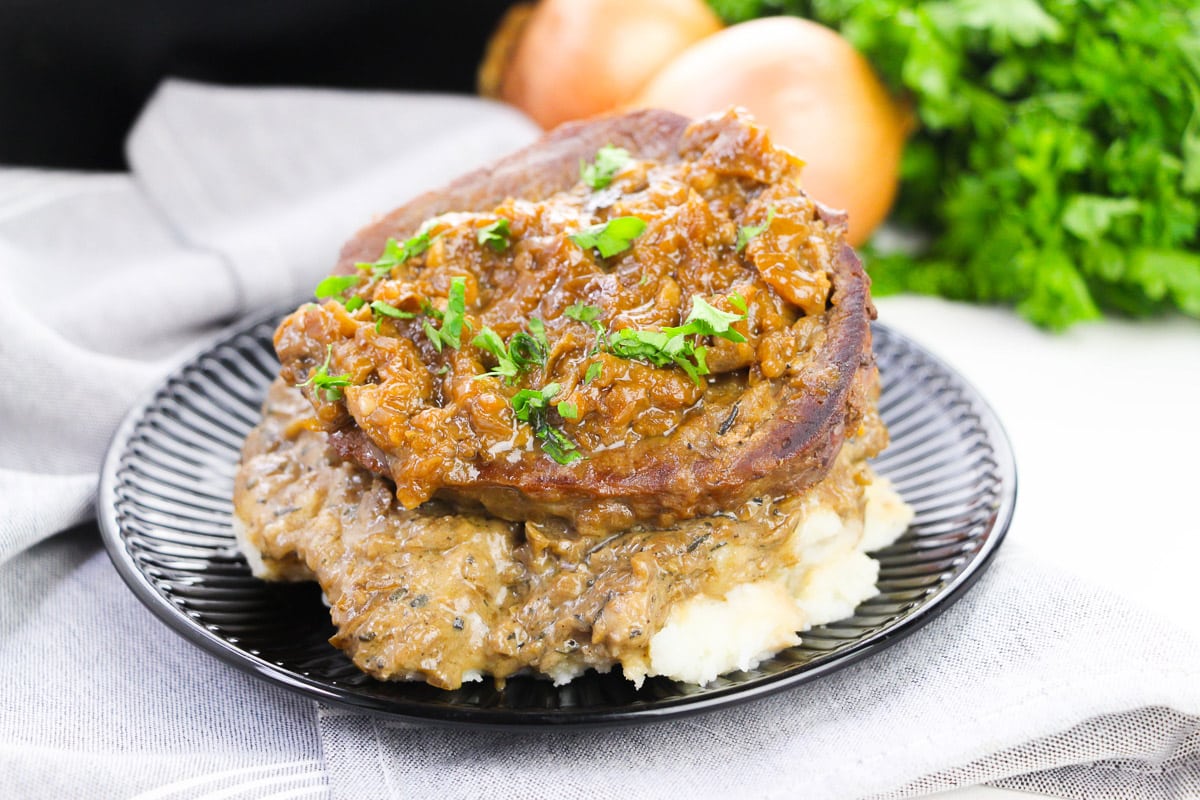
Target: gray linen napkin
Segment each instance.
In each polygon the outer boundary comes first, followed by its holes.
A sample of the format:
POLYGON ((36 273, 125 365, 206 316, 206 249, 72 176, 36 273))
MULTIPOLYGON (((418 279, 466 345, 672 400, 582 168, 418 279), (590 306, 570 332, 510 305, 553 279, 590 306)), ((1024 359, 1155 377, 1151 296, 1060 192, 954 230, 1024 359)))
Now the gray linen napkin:
POLYGON ((1045 559, 1028 546, 1038 532, 1018 530, 981 583, 942 618, 885 653, 795 691, 730 710, 634 730, 518 735, 415 729, 323 707, 243 675, 184 642, 138 605, 98 547, 92 527, 48 538, 89 518, 99 460, 113 428, 133 399, 173 364, 180 351, 223 320, 303 295, 332 263, 340 243, 370 216, 533 138, 533 126, 506 108, 466 98, 224 89, 172 82, 156 95, 129 141, 134 177, 0 170, 0 545, 0 791, 20 796, 279 797, 581 797, 605 794, 652 798, 683 791, 697 797, 903 797, 987 781, 1070 797, 1200 797, 1200 642, 1045 559))

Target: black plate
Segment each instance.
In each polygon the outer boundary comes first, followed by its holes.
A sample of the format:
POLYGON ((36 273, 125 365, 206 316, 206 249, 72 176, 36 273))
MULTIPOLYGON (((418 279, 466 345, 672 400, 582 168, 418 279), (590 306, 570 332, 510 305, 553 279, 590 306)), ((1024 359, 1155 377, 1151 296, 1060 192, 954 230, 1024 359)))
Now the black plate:
POLYGON ((750 671, 731 673, 704 687, 651 677, 638 691, 618 674, 587 674, 560 688, 532 678, 511 679, 501 692, 488 681, 445 692, 422 683, 384 683, 364 675, 326 641, 334 632, 316 584, 269 584, 254 578, 235 546, 231 526, 233 476, 244 436, 258 420, 261 400, 278 367, 271 343, 277 315, 238 325, 177 370, 123 421, 112 442, 101 476, 97 510, 105 544, 119 572, 141 601, 182 636, 245 671, 320 700, 409 721, 490 727, 511 726, 629 724, 710 710, 802 684, 878 651, 925 624, 952 603, 984 570, 1008 529, 1016 498, 1016 471, 1010 447, 997 418, 976 391, 949 368, 908 339, 876 324, 875 345, 884 386, 879 409, 892 434, 892 445, 874 464, 916 510, 915 522, 899 541, 874 555, 881 563, 880 594, 860 605, 853 617, 805 632, 802 644, 784 651, 750 671))

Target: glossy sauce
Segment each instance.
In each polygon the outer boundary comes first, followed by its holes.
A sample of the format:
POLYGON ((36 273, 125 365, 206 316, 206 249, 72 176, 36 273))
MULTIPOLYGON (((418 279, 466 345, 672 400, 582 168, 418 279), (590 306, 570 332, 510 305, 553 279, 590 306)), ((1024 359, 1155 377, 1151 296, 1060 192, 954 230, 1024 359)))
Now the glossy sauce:
MULTIPOLYGON (((539 202, 511 198, 487 213, 445 213, 426 222, 431 245, 378 280, 363 279, 354 292, 367 303, 353 312, 334 299, 303 307, 283 321, 275 337, 285 381, 300 385, 329 357, 328 374, 348 376, 350 384, 335 401, 306 388, 320 426, 329 431, 362 430, 381 456, 380 470, 393 477, 399 502, 410 510, 433 498, 457 498, 484 474, 547 471, 539 490, 548 502, 571 495, 555 474, 569 473, 577 485, 618 485, 652 454, 682 463, 716 454, 731 419, 748 431, 770 420, 786 387, 804 387, 812 354, 823 343, 823 320, 831 287, 827 268, 842 234, 823 223, 810 199, 798 191, 801 163, 786 151, 773 147, 763 131, 733 114, 695 124, 684 135, 677 162, 629 161, 606 188, 595 190, 583 183, 539 202), (618 357, 607 351, 591 326, 565 314, 575 303, 598 307, 605 338, 625 328, 654 331, 682 324, 697 296, 724 312, 738 313, 731 297, 745 299, 745 318, 734 325, 746 342, 701 336, 711 374, 697 384, 683 370, 618 357), (511 398, 522 389, 540 390, 551 383, 562 387, 552 403, 566 402, 578 410, 573 419, 551 410, 547 420, 577 445, 583 460, 560 468, 550 462, 529 424, 516 419, 511 398), (511 381, 484 376, 497 362, 470 341, 486 325, 506 341, 536 318, 544 323, 550 353, 546 362, 511 381), (621 216, 638 216, 647 226, 628 250, 605 259, 573 242, 570 235, 621 216), (444 310, 454 278, 465 280, 466 324, 460 348, 435 349, 423 326, 439 324, 427 309, 444 310), (510 244, 500 253, 479 242, 480 230, 507 219, 510 244), (376 299, 416 316, 411 319, 376 318, 368 307, 376 299), (739 250, 739 228, 763 225, 771 223, 739 250)), ((599 536, 639 522, 624 506, 598 501, 573 518, 576 529, 599 536)), ((693 497, 665 498, 660 524, 701 511, 693 497)), ((525 504, 508 504, 489 496, 483 501, 491 512, 517 520, 541 518, 525 504)))

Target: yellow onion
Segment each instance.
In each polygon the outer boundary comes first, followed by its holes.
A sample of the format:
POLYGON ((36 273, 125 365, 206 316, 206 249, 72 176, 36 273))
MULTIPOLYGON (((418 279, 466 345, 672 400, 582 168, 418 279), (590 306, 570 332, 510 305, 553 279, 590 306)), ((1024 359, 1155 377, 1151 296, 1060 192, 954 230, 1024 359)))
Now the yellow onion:
POLYGON ((584 118, 613 109, 629 101, 660 68, 693 43, 721 29, 720 21, 702 0, 542 0, 534 6, 519 6, 510 11, 491 40, 479 75, 480 93, 507 101, 524 111, 546 129, 569 120, 584 118))
POLYGON ((641 91, 630 105, 666 108, 695 118, 736 105, 745 107, 768 128, 774 141, 791 149, 806 162, 803 177, 804 187, 817 201, 848 211, 850 244, 861 244, 887 215, 896 194, 900 157, 912 121, 907 109, 893 99, 864 58, 838 33, 812 22, 792 17, 771 17, 735 25, 694 44, 665 66, 641 91))

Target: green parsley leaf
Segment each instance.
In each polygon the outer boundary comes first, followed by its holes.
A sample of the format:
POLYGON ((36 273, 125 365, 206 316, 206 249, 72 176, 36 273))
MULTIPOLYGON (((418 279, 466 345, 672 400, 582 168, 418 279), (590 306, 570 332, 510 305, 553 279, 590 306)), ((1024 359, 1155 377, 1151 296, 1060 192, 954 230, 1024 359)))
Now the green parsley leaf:
POLYGON ((545 366, 548 354, 548 350, 544 338, 540 339, 536 336, 523 332, 517 332, 510 338, 509 345, 510 356, 520 371, 526 371, 536 366, 545 366))
POLYGON ((497 360, 497 365, 479 377, 499 377, 512 381, 522 370, 511 356, 503 341, 497 333, 489 327, 484 326, 478 335, 473 338, 472 345, 488 352, 497 360))
POLYGON ((590 364, 585 374, 584 381, 585 384, 589 384, 601 375, 603 366, 602 362, 597 361, 590 364))
POLYGON ((426 316, 439 320, 444 319, 444 313, 438 309, 427 299, 421 299, 421 313, 426 316))
POLYGON ((956 299, 1009 304, 1040 326, 1058 330, 1108 312, 1143 315, 1171 310, 1200 317, 1200 285, 1200 182, 1200 23, 1195 0, 1111 0, 1081 3, 1076 0, 1013 0, 999 4, 971 0, 914 4, 906 0, 709 0, 724 8, 739 7, 736 15, 798 13, 839 30, 864 54, 892 90, 909 98, 918 123, 902 154, 900 195, 891 219, 918 234, 916 250, 866 249, 873 296, 899 291, 939 294, 956 299), (1161 274, 1146 271, 1138 253, 1148 249, 1164 257, 1175 291, 1161 293, 1161 274))
POLYGON ((544 452, 551 456, 557 463, 565 465, 582 459, 583 455, 579 452, 576 444, 560 430, 552 426, 548 422, 544 422, 535 427, 535 434, 541 441, 541 446, 544 452))
POLYGON ((529 322, 528 327, 532 335, 538 344, 541 352, 539 362, 544 365, 550 349, 545 332, 544 323, 538 318, 531 318, 529 322))
POLYGON ((623 148, 607 145, 598 150, 593 163, 589 164, 580 160, 580 167, 581 179, 594 190, 603 189, 610 185, 614 177, 630 160, 630 153, 623 148))
POLYGON ((563 312, 565 316, 588 325, 596 332, 596 339, 589 354, 594 354, 599 351, 604 341, 606 329, 603 323, 599 321, 599 317, 602 313, 602 309, 596 306, 586 305, 578 301, 563 312))
POLYGON ((609 342, 609 352, 621 358, 645 361, 657 367, 675 366, 684 370, 697 385, 701 385, 700 376, 708 374, 707 365, 696 356, 697 347, 682 335, 671 336, 663 332, 627 328, 619 331, 609 342))
MULTIPOLYGON (((559 393, 562 387, 556 383, 551 383, 539 390, 523 389, 519 391, 510 399, 516 418, 520 421, 530 424, 536 437, 541 440, 541 449, 561 464, 569 464, 584 457, 578 452, 577 445, 564 434, 549 423, 547 416, 549 401, 559 393)), ((571 404, 560 403, 559 407, 571 404)))
POLYGON ((383 301, 376 300, 371 303, 370 307, 376 318, 376 332, 380 332, 383 319, 386 317, 397 319, 411 319, 415 317, 415 313, 401 310, 383 301))
POLYGON ((574 243, 585 249, 595 248, 604 259, 622 252, 630 248, 634 239, 642 234, 646 226, 645 221, 636 216, 625 216, 612 219, 607 222, 585 228, 569 236, 574 243))
POLYGON ((590 323, 595 322, 603 311, 600 307, 583 304, 582 302, 578 302, 565 309, 564 315, 579 322, 590 323))
POLYGON ((506 346, 501 337, 491 329, 485 326, 473 340, 472 344, 490 353, 497 361, 497 366, 481 377, 503 377, 511 383, 516 376, 537 366, 545 366, 549 350, 543 323, 537 317, 529 321, 530 334, 521 330, 513 335, 506 346))
POLYGON ((345 293, 357 286, 363 279, 358 275, 330 275, 320 281, 314 291, 314 296, 318 299, 325 299, 331 297, 341 298, 340 302, 346 303, 344 297, 345 293))
POLYGON ((727 298, 731 306, 744 315, 747 313, 747 302, 745 298, 742 294, 735 292, 727 298))
POLYGON ((357 268, 372 273, 372 277, 376 279, 390 276, 392 269, 411 258, 424 253, 430 246, 431 238, 427 230, 422 230, 401 244, 394 238, 390 238, 386 241, 384 252, 379 259, 374 262, 360 262, 356 264, 357 268))
POLYGON ((480 246, 486 246, 498 253, 504 252, 510 245, 511 232, 509 227, 510 221, 505 218, 500 218, 494 222, 480 229, 477 233, 477 241, 480 246))
POLYGON ((311 373, 305 381, 296 386, 301 387, 311 385, 326 402, 334 402, 343 398, 343 393, 340 388, 353 385, 349 373, 331 377, 328 373, 332 352, 332 343, 327 348, 326 356, 323 364, 311 373))
POLYGON ((576 403, 561 402, 556 405, 556 409, 561 417, 565 419, 578 419, 578 408, 576 403))
POLYGON ((750 241, 768 229, 775 216, 775 211, 774 206, 768 206, 768 211, 766 220, 758 226, 741 226, 738 230, 737 239, 735 248, 736 252, 742 252, 750 241))
POLYGON ((415 313, 401 310, 383 301, 377 300, 371 303, 371 307, 372 311, 379 315, 399 319, 411 319, 415 317, 415 313))
POLYGON ((670 336, 697 334, 703 336, 717 336, 736 343, 747 341, 744 336, 729 326, 745 318, 743 314, 724 312, 712 306, 697 294, 693 299, 692 308, 683 326, 664 328, 663 332, 670 336))
POLYGON ((430 304, 426 305, 426 313, 441 320, 441 328, 436 328, 427 320, 422 327, 426 335, 439 353, 445 344, 456 350, 461 347, 461 338, 464 325, 470 326, 465 317, 465 277, 453 277, 451 282, 446 309, 439 312, 430 304))
POLYGON ((519 390, 511 399, 511 403, 518 421, 531 422, 531 415, 548 408, 548 401, 558 394, 561 389, 560 385, 556 383, 549 383, 540 390, 524 389, 519 390))
POLYGON ((744 336, 731 328, 732 323, 743 320, 745 315, 732 314, 715 308, 698 296, 694 296, 691 311, 682 326, 664 328, 660 331, 651 331, 628 328, 620 330, 609 342, 609 351, 618 357, 645 361, 659 367, 675 366, 683 370, 698 385, 702 385, 701 377, 709 373, 706 358, 707 349, 688 337, 714 336, 736 342, 747 341, 744 336))

